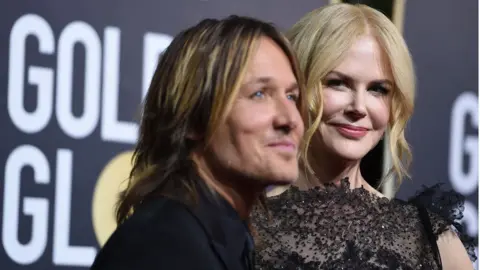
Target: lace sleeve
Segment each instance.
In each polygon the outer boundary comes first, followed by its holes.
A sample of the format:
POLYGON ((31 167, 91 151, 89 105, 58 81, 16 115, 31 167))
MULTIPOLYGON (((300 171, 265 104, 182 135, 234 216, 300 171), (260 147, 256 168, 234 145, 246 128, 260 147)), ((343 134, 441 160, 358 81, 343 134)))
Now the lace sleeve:
POLYGON ((425 187, 413 197, 409 199, 409 202, 425 207, 429 212, 430 217, 434 233, 437 237, 448 230, 454 231, 462 242, 472 262, 477 260, 475 253, 475 239, 469 236, 466 232, 465 227, 460 223, 463 216, 465 197, 452 190, 446 191, 442 189, 442 184, 437 184, 431 187, 425 187))

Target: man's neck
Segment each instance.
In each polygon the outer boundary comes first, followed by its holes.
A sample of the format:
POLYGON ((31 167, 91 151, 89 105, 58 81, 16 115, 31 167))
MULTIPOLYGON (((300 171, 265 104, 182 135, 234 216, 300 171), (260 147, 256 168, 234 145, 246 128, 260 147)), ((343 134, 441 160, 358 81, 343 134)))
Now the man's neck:
POLYGON ((233 179, 234 177, 228 178, 213 174, 208 168, 205 163, 199 160, 196 160, 197 167, 197 171, 199 175, 208 187, 212 189, 216 192, 231 205, 242 219, 247 220, 253 207, 257 201, 262 191, 262 187, 258 187, 248 184, 253 182, 246 179, 233 179), (220 179, 225 179, 225 181, 218 180, 220 179))

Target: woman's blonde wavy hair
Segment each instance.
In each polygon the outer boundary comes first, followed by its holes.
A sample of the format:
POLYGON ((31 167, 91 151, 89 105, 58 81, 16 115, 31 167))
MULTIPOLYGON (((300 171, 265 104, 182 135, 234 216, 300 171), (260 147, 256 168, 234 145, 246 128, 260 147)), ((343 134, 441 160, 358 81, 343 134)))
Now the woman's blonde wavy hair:
MULTIPOLYGON (((411 162, 412 156, 410 148, 405 138, 404 132, 408 121, 413 113, 415 89, 415 80, 414 69, 410 53, 402 35, 391 21, 379 11, 361 4, 333 4, 312 11, 299 20, 286 34, 292 45, 297 55, 301 69, 304 74, 308 91, 307 95, 310 99, 309 107, 312 121, 306 133, 311 135, 317 131, 319 126, 323 107, 321 98, 322 82, 326 75, 341 63, 346 53, 357 39, 365 34, 374 36, 384 51, 389 60, 395 86, 392 97, 390 112, 390 117, 388 129, 388 146, 392 160, 392 165, 388 172, 386 177, 395 176, 398 186, 405 177, 409 177, 408 168, 411 162)), ((308 161, 305 165, 316 163, 315 155, 308 154, 308 161)))

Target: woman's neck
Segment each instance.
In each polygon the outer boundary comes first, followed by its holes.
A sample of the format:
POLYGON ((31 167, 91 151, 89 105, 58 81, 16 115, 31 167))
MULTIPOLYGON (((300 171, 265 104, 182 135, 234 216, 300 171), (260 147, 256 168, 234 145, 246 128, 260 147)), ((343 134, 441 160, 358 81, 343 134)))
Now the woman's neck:
POLYGON ((314 173, 309 182, 314 186, 321 186, 327 183, 339 185, 343 179, 348 178, 350 184, 350 188, 358 188, 364 185, 365 181, 362 176, 360 170, 360 161, 350 161, 339 159, 328 158, 326 159, 318 160, 316 164, 311 164, 314 173))
POLYGON ((339 186, 343 179, 347 178, 351 189, 362 188, 380 197, 384 197, 384 195, 368 184, 361 174, 360 165, 361 160, 347 160, 334 155, 328 155, 325 151, 315 151, 318 153, 323 152, 323 156, 317 156, 314 163, 310 164, 314 174, 306 177, 297 182, 297 186, 302 189, 307 189, 313 187, 322 186, 328 183, 339 186))
MULTIPOLYGON (((309 157, 311 169, 313 170, 313 174, 307 174, 305 179, 301 179, 298 183, 300 188, 307 188, 311 187, 322 186, 327 183, 331 184, 340 185, 343 179, 348 178, 350 186, 350 188, 358 188, 363 186, 367 183, 363 178, 360 171, 360 160, 349 160, 339 156, 338 154, 330 152, 324 147, 314 147, 317 149, 311 149, 310 154, 314 153, 315 158, 309 157)), ((321 138, 317 137, 313 140, 318 140, 316 144, 318 146, 322 144, 321 138)))

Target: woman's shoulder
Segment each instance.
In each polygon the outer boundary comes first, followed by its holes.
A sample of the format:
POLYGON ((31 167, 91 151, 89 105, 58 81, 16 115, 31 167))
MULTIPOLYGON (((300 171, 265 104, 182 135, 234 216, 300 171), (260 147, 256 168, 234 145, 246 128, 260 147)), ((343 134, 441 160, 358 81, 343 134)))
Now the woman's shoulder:
POLYGON ((257 249, 259 253, 259 265, 268 268, 272 263, 285 265, 293 262, 298 265, 310 265, 316 269, 315 264, 320 264, 323 268, 331 265, 334 269, 338 266, 348 266, 348 259, 343 260, 338 258, 356 259, 366 263, 369 258, 355 258, 356 255, 364 254, 385 259, 382 254, 386 254, 391 257, 406 253, 395 250, 403 247, 402 244, 408 242, 410 248, 419 246, 411 240, 419 238, 411 232, 416 230, 412 226, 418 226, 415 217, 415 208, 408 204, 376 195, 364 188, 357 188, 351 189, 347 178, 338 185, 331 185, 303 190, 293 186, 282 193, 267 199, 267 210, 254 211, 253 224, 257 234, 257 249), (409 220, 409 224, 405 224, 404 220, 409 220))
POLYGON ((370 205, 375 209, 379 209, 375 205, 380 205, 386 207, 391 204, 398 205, 397 201, 391 201, 379 192, 372 192, 370 186, 362 186, 358 188, 350 188, 350 183, 347 177, 336 184, 325 184, 321 187, 312 187, 307 189, 299 188, 295 186, 285 187, 278 187, 268 192, 267 195, 270 194, 267 199, 267 206, 272 213, 278 210, 286 211, 289 209, 309 208, 314 209, 320 208, 324 210, 350 206, 356 208, 359 204, 363 206, 370 205), (328 204, 328 208, 324 207, 328 204))
MULTIPOLYGON (((329 234, 332 238, 334 234, 345 236, 345 232, 350 232, 354 230, 367 233, 379 229, 378 224, 383 224, 390 228, 398 227, 398 220, 404 220, 414 216, 412 207, 372 193, 363 188, 351 189, 348 179, 343 179, 339 185, 329 184, 322 187, 303 189, 293 186, 274 196, 268 197, 266 203, 266 209, 256 209, 252 214, 253 224, 262 241, 273 241, 272 239, 283 241, 287 238, 297 237, 302 239, 312 234, 329 234), (283 237, 288 234, 291 237, 283 237), (280 235, 284 239, 278 239, 280 235)), ((290 238, 290 243, 299 241, 290 238)))
POLYGON ((463 217, 465 197, 452 189, 445 188, 443 183, 439 183, 429 187, 424 186, 416 192, 416 194, 407 200, 403 200, 402 202, 408 205, 412 205, 418 209, 423 209, 427 213, 432 232, 436 239, 444 242, 453 238, 458 238, 463 244, 471 260, 475 261, 477 258, 475 254, 475 240, 469 236, 461 221, 463 217))
POLYGON ((377 257, 384 253, 401 257, 400 261, 410 265, 429 261, 425 257, 425 248, 431 245, 425 241, 423 224, 419 211, 419 204, 426 210, 436 237, 454 229, 474 261, 474 242, 465 234, 460 222, 463 201, 462 197, 452 191, 443 191, 439 185, 419 191, 411 200, 390 199, 377 195, 363 188, 350 189, 347 179, 339 185, 328 185, 324 187, 304 190, 292 186, 280 194, 267 198, 267 210, 254 211, 253 224, 258 236, 258 247, 260 258, 284 258, 289 255, 290 260, 313 260, 317 262, 325 263, 329 261, 328 257, 339 255, 327 250, 344 250, 346 243, 351 243, 355 249, 376 253, 377 257), (397 243, 392 245, 387 243, 397 243))
POLYGON ((279 212, 294 211, 300 214, 304 212, 298 209, 305 209, 316 210, 329 211, 337 208, 357 210, 373 211, 387 215, 405 216, 418 215, 418 208, 421 207, 427 210, 430 217, 433 223, 435 233, 439 235, 447 230, 452 226, 459 230, 463 230, 460 221, 463 216, 464 204, 465 200, 464 196, 452 190, 445 189, 441 183, 430 187, 423 187, 415 193, 415 195, 406 200, 396 198, 390 199, 379 192, 373 192, 368 187, 350 188, 348 178, 344 178, 339 185, 328 184, 323 187, 315 187, 304 190, 294 186, 279 188, 273 191, 274 196, 268 196, 266 205, 272 215, 279 212))

